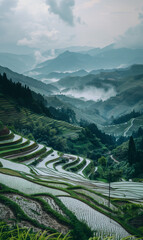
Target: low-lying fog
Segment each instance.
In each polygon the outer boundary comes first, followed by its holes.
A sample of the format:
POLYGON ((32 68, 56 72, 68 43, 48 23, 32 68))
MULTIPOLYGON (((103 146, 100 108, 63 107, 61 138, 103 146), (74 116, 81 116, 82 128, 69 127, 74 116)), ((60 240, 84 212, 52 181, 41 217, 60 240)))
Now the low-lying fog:
POLYGON ((46 84, 50 84, 58 81, 61 79, 53 78, 50 79, 44 78, 40 80, 46 84))
POLYGON ((90 100, 97 101, 101 100, 104 101, 116 95, 116 92, 114 88, 112 86, 110 89, 106 90, 101 88, 91 87, 85 87, 85 88, 81 90, 73 89, 66 91, 61 92, 65 95, 71 96, 77 98, 81 98, 85 100, 90 100))

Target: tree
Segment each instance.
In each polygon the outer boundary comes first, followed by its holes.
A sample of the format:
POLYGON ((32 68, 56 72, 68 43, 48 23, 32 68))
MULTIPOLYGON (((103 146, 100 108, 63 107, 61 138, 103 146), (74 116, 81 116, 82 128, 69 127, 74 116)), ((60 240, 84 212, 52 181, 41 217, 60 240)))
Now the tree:
POLYGON ((128 155, 128 161, 130 165, 134 164, 136 161, 136 148, 133 137, 131 136, 129 140, 128 155))
POLYGON ((2 122, 0 120, 0 132, 2 130, 4 126, 2 122))
POLYGON ((107 161, 105 157, 103 156, 98 159, 98 164, 102 166, 104 169, 106 167, 107 163, 107 161))

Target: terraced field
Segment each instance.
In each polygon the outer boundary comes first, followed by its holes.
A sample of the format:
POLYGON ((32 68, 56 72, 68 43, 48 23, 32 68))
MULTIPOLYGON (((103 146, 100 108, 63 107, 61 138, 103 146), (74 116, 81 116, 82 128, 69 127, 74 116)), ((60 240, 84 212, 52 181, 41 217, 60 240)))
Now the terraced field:
POLYGON ((86 223, 90 229, 97 232, 97 235, 115 235, 117 240, 135 233, 140 237, 142 233, 141 229, 136 229, 135 227, 123 222, 119 216, 122 212, 119 207, 118 202, 123 205, 125 201, 130 204, 134 202, 143 213, 143 183, 131 182, 121 182, 111 183, 110 194, 111 198, 110 203, 108 198, 109 192, 109 184, 101 182, 89 180, 85 173, 91 162, 91 160, 68 154, 62 154, 50 148, 9 132, 10 133, 0 138, 0 161, 1 165, 0 170, 0 219, 9 223, 18 221, 21 226, 30 226, 34 229, 47 229, 51 232, 57 231, 65 234, 73 228, 73 220, 86 223))
POLYGON ((28 109, 20 107, 20 109, 18 106, 13 100, 7 97, 0 94, 0 120, 6 124, 6 125, 10 125, 14 123, 12 122, 16 122, 19 123, 23 125, 29 122, 33 122, 38 121, 45 124, 43 125, 48 127, 48 126, 52 128, 53 126, 59 129, 61 136, 62 134, 65 138, 69 138, 69 137, 73 139, 77 137, 79 132, 81 131, 81 128, 65 122, 64 121, 64 125, 62 121, 55 120, 51 118, 46 117, 42 115, 37 114, 32 112, 28 109))
POLYGON ((119 124, 113 125, 108 125, 103 127, 103 129, 105 132, 105 133, 113 135, 116 137, 125 136, 123 137, 130 136, 131 136, 133 132, 134 130, 134 132, 138 131, 138 130, 141 126, 143 129, 143 114, 142 116, 135 118, 133 118, 127 122, 119 124))

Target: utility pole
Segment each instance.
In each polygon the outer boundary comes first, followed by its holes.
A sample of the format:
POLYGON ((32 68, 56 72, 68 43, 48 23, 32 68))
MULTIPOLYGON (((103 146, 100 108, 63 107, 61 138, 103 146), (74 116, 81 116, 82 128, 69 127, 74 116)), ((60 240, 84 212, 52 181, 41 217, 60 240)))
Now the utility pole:
POLYGON ((109 195, 108 206, 110 209, 110 191, 111 183, 109 178, 109 195))

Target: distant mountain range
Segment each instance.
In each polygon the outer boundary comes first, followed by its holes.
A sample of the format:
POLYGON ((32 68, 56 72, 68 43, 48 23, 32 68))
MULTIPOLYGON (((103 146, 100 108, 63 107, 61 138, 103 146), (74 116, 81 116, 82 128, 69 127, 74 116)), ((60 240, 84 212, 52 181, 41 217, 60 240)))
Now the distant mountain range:
POLYGON ((24 86, 26 85, 30 87, 30 89, 34 91, 43 95, 44 93, 44 95, 48 95, 56 93, 58 91, 59 91, 57 88, 49 84, 50 85, 48 85, 37 80, 23 75, 21 74, 19 74, 10 70, 10 69, 2 67, 1 65, 0 67, 0 74, 6 73, 7 76, 10 80, 11 78, 13 82, 19 82, 24 86))
POLYGON ((35 63, 35 59, 34 55, 30 54, 32 55, 21 55, 9 53, 0 53, 0 65, 4 67, 10 68, 10 69, 19 73, 22 73, 29 70, 33 67, 35 63))
POLYGON ((16 73, 12 71, 7 68, 0 67, 0 73, 6 72, 7 76, 16 82, 21 82, 24 86, 25 84, 33 90, 46 96, 48 101, 48 106, 61 107, 68 107, 74 110, 76 113, 78 120, 83 119, 87 121, 103 125, 105 121, 111 120, 112 116, 116 118, 133 110, 142 111, 143 107, 143 65, 134 65, 125 69, 115 69, 111 71, 107 71, 99 72, 97 75, 91 74, 81 77, 67 77, 60 80, 52 84, 46 84, 32 78, 16 73), (55 94, 56 98, 53 98, 55 94))
POLYGON ((52 84, 61 91, 61 95, 58 96, 59 99, 73 106, 76 106, 76 108, 82 110, 86 115, 90 115, 89 120, 94 119, 90 116, 100 116, 102 119, 101 123, 103 123, 103 119, 106 120, 111 118, 112 116, 116 118, 133 110, 142 111, 143 107, 143 65, 134 65, 125 69, 117 69, 110 72, 105 72, 105 71, 95 75, 91 74, 83 77, 67 77, 62 79, 52 84))
MULTIPOLYGON (((143 107, 143 49, 115 49, 113 44, 102 49, 97 48, 93 49, 87 48, 74 48, 75 52, 60 50, 62 53, 56 57, 38 64, 36 68, 26 73, 32 76, 32 77, 25 76, 12 71, 10 69, 0 66, 0 73, 6 72, 7 76, 16 82, 20 82, 24 85, 29 86, 32 90, 45 95, 48 101, 48 106, 71 108, 75 111, 78 120, 82 119, 102 125, 113 117, 116 118, 132 111, 133 110, 142 111, 143 107), (124 68, 117 68, 120 66, 124 66, 124 68), (137 63, 135 64, 131 66, 132 63, 137 63)), ((14 64, 15 68, 17 68, 16 61, 18 62, 18 58, 15 54, 15 59, 7 55, 9 64, 14 64)), ((23 60, 28 66, 28 61, 26 62, 27 57, 25 55, 25 61, 23 56, 23 59, 20 63, 22 65, 23 60)), ((45 56, 49 53, 44 52, 45 56)), ((4 54, 5 57, 2 59, 6 59, 6 55, 4 54)))
MULTIPOLYGON (((38 79, 48 79, 52 76, 48 74, 50 74, 54 72, 58 72, 63 73, 68 72, 72 74, 72 72, 76 72, 77 76, 82 76, 80 75, 80 70, 89 71, 97 70, 102 69, 109 69, 125 67, 129 66, 133 64, 143 64, 143 49, 130 49, 124 48, 116 49, 115 50, 114 45, 111 45, 107 47, 102 49, 97 48, 93 49, 90 49, 86 51, 78 52, 74 52, 66 51, 61 53, 61 54, 54 58, 43 62, 39 64, 33 69, 25 74, 30 75, 38 79)), ((54 74, 53 78, 60 78, 61 76, 57 74, 57 77, 55 73, 54 74)))

